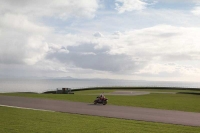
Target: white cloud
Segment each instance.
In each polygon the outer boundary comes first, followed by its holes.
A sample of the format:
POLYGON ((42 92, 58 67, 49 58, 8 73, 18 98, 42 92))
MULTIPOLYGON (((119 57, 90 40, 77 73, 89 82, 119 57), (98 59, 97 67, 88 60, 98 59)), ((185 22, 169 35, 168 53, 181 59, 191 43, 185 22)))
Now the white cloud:
POLYGON ((181 74, 185 75, 189 75, 190 72, 194 73, 195 68, 198 68, 198 65, 193 66, 194 68, 186 72, 185 66, 190 62, 196 61, 200 59, 200 47, 199 45, 200 39, 197 37, 200 36, 200 29, 196 28, 188 27, 189 28, 171 26, 169 25, 158 25, 156 26, 142 29, 126 31, 127 32, 116 32, 116 36, 120 34, 120 38, 113 38, 113 34, 105 35, 104 38, 92 38, 88 36, 74 36, 68 37, 67 41, 72 41, 75 45, 71 45, 65 46, 69 53, 63 54, 56 52, 48 55, 48 60, 55 58, 64 64, 65 64, 65 60, 68 64, 72 63, 76 67, 82 69, 89 69, 94 71, 111 72, 114 74, 128 71, 130 73, 140 75, 157 75, 162 76, 163 72, 166 75, 173 75, 180 76, 181 74), (170 65, 164 65, 169 62, 172 62, 169 64, 177 64, 176 66, 170 65), (179 66, 182 69, 178 69, 179 66), (100 62, 102 64, 97 64, 100 62))
MULTIPOLYGON (((58 39, 63 39, 68 43, 65 45, 72 45, 68 39, 68 35, 63 37, 62 35, 57 35, 52 32, 54 32, 53 28, 48 27, 41 23, 41 17, 52 17, 62 19, 67 19, 70 17, 94 17, 95 12, 98 8, 98 0, 90 0, 86 1, 82 0, 78 1, 68 0, 69 1, 64 0, 60 0, 46 1, 48 0, 40 1, 39 0, 33 1, 34 0, 27 1, 21 0, 17 1, 7 0, 2 0, 0 3, 0 47, 1 45, 0 54, 1 58, 0 59, 0 63, 12 64, 19 63, 19 64, 23 63, 27 64, 32 65, 43 59, 43 58, 48 51, 50 46, 54 44, 54 42, 59 45, 63 44, 62 40, 58 39), (50 37, 55 37, 53 39, 50 37), (46 42, 50 42, 49 44, 46 42), (55 38, 58 37, 56 40, 55 38)), ((69 52, 66 50, 62 50, 59 52, 69 52)), ((70 38, 72 43, 74 42, 71 36, 70 38)))
MULTIPOLYGON (((199 44, 200 40, 198 37, 200 34, 200 29, 198 28, 191 28, 177 27, 165 25, 159 25, 157 26, 143 29, 130 31, 125 33, 121 35, 119 42, 119 46, 117 47, 125 47, 124 52, 135 56, 142 56, 139 58, 147 59, 147 61, 151 57, 156 59, 156 58, 161 60, 165 57, 166 57, 170 56, 175 58, 168 59, 170 60, 179 60, 179 58, 176 59, 176 55, 187 55, 185 59, 184 56, 181 56, 182 60, 188 60, 187 56, 191 57, 191 59, 199 58, 199 56, 194 53, 198 53, 200 48, 199 44)), ((112 52, 118 52, 118 50, 116 49, 112 49, 112 52)))
POLYGON ((75 1, 73 0, 50 0, 52 1, 46 0, 31 0, 27 1, 21 0, 16 1, 10 0, 1 0, 0 3, 0 13, 11 12, 22 14, 30 16, 34 16, 36 17, 41 16, 45 16, 54 17, 62 19, 66 19, 71 16, 72 17, 94 17, 95 13, 98 8, 98 1, 96 0, 86 0, 88 1, 82 0, 75 1))
POLYGON ((114 0, 116 1, 115 6, 116 4, 116 10, 120 13, 124 13, 126 11, 141 10, 145 9, 147 5, 147 3, 146 3, 141 0, 114 0))
POLYGON ((198 6, 194 8, 191 12, 195 15, 199 16, 200 14, 200 6, 198 6))
POLYGON ((44 27, 40 26, 36 24, 35 23, 30 21, 27 16, 18 14, 11 13, 7 13, 2 15, 1 16, 1 21, 0 19, 1 28, 8 30, 16 30, 22 32, 32 32, 36 33, 40 32, 40 34, 42 34, 49 31, 51 29, 44 27))
POLYGON ((34 23, 30 21, 29 21, 27 17, 22 15, 8 14, 4 14, 6 15, 1 16, 0 25, 0 29, 2 33, 0 36, 0 47, 1 45, 0 54, 1 57, 0 62, 2 63, 6 63, 10 64, 15 63, 21 63, 34 64, 43 57, 46 51, 48 51, 48 46, 46 42, 44 41, 44 37, 51 29, 44 26, 39 26, 34 23), (39 35, 37 34, 40 33, 39 35))
MULTIPOLYGON (((193 75, 198 78, 200 63, 199 64, 200 56, 200 37, 199 19, 188 11, 169 10, 147 9, 141 12, 124 14, 117 14, 120 13, 143 10, 148 6, 147 1, 137 0, 114 0, 118 13, 114 12, 102 12, 95 14, 99 7, 98 0, 92 0, 88 1, 82 0, 78 1, 66 0, 41 1, 37 0, 32 0, 28 1, 22 0, 15 1, 11 0, 1 0, 0 3, 0 67, 0 72, 4 69, 8 71, 15 67, 12 72, 20 75, 24 70, 32 75, 37 74, 37 76, 47 75, 50 76, 70 76, 80 77, 84 75, 91 77, 116 77, 130 78, 135 76, 142 78, 150 76, 155 77, 174 77, 189 76, 193 75), (55 22, 48 21, 48 25, 53 26, 49 28, 45 22, 49 19, 55 22), (73 29, 77 29, 75 33, 73 29)), ((198 16, 198 5, 192 12, 198 16)), ((3 73, 6 75, 6 71, 3 73)))
POLYGON ((163 76, 165 80, 169 80, 174 81, 172 80, 179 81, 198 81, 200 69, 195 67, 191 65, 181 65, 175 64, 171 65, 170 63, 166 63, 164 64, 153 62, 154 63, 149 63, 147 66, 135 73, 137 75, 143 75, 145 77, 151 77, 153 79, 157 78, 155 79, 159 80, 162 79, 163 81, 163 76))
POLYGON ((84 52, 80 54, 87 55, 97 55, 93 52, 84 52))

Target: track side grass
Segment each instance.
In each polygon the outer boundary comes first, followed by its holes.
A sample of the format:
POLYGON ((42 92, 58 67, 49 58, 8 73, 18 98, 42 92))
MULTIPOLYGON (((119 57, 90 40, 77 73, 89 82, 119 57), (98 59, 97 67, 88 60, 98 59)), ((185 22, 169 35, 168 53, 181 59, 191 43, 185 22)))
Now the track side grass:
POLYGON ((77 94, 84 95, 84 94, 88 95, 93 94, 97 94, 98 95, 104 93, 110 93, 116 91, 116 90, 102 89, 97 89, 95 90, 85 90, 79 91, 81 90, 77 91, 74 91, 76 95, 77 94))
MULTIPOLYGON (((200 106, 199 102, 200 100, 200 96, 198 95, 184 94, 148 94, 150 95, 130 96, 121 96, 107 95, 105 96, 109 99, 108 104, 114 105, 127 106, 141 107, 150 108, 162 109, 171 110, 176 110, 190 112, 200 112, 200 106)), ((45 98, 57 100, 65 100, 79 102, 93 103, 93 102, 96 97, 96 95, 86 95, 86 93, 82 94, 67 95, 65 94, 40 94, 20 93, 8 93, 2 94, 4 93, 0 94, 0 95, 19 96, 27 97, 40 98, 45 98)))
POLYGON ((190 112, 200 112, 200 108, 199 104, 200 96, 194 95, 176 94, 149 94, 149 95, 131 96, 120 96, 120 98, 119 98, 116 96, 113 97, 110 102, 115 105, 132 106, 139 107, 152 108, 161 109, 172 110, 176 110, 190 112))
POLYGON ((90 116, 73 114, 54 112, 49 112, 29 110, 4 107, 0 107, 0 112, 1 116, 0 123, 0 132, 3 133, 66 133, 64 132, 71 133, 109 133, 165 133, 200 133, 200 127, 193 127, 177 125, 158 123, 146 122, 130 120, 117 119, 113 118, 107 118, 94 116, 90 116))

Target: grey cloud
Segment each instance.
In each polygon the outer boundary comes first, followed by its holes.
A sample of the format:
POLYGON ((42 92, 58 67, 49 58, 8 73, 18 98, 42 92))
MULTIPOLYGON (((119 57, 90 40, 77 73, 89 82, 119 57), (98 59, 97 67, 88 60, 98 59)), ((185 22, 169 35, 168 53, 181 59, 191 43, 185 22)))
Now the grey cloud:
POLYGON ((120 37, 121 33, 120 31, 116 31, 112 34, 115 35, 119 35, 120 37))
POLYGON ((136 75, 140 76, 149 77, 149 79, 153 77, 162 78, 168 78, 173 77, 173 78, 182 76, 184 74, 179 71, 181 70, 176 70, 178 71, 171 72, 167 72, 163 71, 156 74, 149 73, 135 74, 136 75))
POLYGON ((68 46, 67 48, 70 52, 75 53, 86 52, 90 52, 101 53, 109 51, 110 48, 107 46, 101 47, 103 48, 98 48, 98 49, 94 47, 98 44, 94 44, 90 43, 92 44, 85 44, 87 43, 77 46, 68 46))
POLYGON ((191 60, 193 59, 191 55, 182 53, 173 53, 169 54, 164 54, 162 57, 163 60, 168 61, 178 61, 191 60))
POLYGON ((103 37, 103 34, 99 33, 101 32, 98 32, 94 33, 94 36, 97 37, 103 37))
POLYGON ((167 32, 169 33, 162 33, 158 36, 162 37, 166 37, 164 38, 171 37, 178 35, 178 33, 173 33, 167 32))
POLYGON ((115 31, 112 35, 115 39, 119 39, 121 35, 121 32, 117 31, 115 31))
POLYGON ((0 36, 0 63, 3 64, 20 64, 24 61, 22 61, 25 55, 25 52, 23 48, 25 45, 26 40, 27 36, 25 35, 21 35, 17 33, 3 30, 4 34, 0 36), (18 39, 19 38, 21 39, 18 39))
POLYGON ((104 47, 100 49, 95 49, 95 44, 82 44, 78 46, 71 46, 67 47, 67 51, 68 49, 69 53, 59 53, 57 52, 53 53, 49 53, 46 58, 51 60, 52 59, 56 59, 65 64, 72 64, 78 67, 86 69, 90 69, 103 71, 118 72, 122 72, 135 71, 139 69, 144 66, 145 62, 133 61, 131 57, 127 55, 123 54, 120 54, 112 55, 107 52, 110 50, 108 47, 104 47), (95 53, 93 54, 82 54, 84 53, 95 53))
POLYGON ((171 37, 179 35, 180 34, 173 31, 169 32, 171 31, 163 31, 165 30, 161 31, 157 31, 154 29, 149 29, 151 30, 147 30, 144 32, 138 33, 138 35, 146 36, 159 37, 164 38, 171 37))

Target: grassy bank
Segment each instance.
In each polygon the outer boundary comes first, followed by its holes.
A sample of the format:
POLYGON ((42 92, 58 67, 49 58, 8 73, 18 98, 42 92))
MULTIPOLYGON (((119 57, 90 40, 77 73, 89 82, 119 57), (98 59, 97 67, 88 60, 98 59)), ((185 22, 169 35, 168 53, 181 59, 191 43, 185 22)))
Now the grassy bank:
POLYGON ((91 88, 86 88, 76 89, 73 91, 77 91, 92 90, 139 90, 143 91, 141 90, 148 91, 166 91, 164 92, 168 91, 183 92, 187 91, 200 92, 200 88, 191 88, 175 87, 89 87, 91 88))
POLYGON ((3 107, 0 106, 0 112, 1 116, 0 123, 0 132, 3 133, 65 133, 63 132, 72 133, 110 133, 123 133, 121 132, 128 133, 192 133, 200 133, 200 127, 193 127, 177 125, 157 123, 137 121, 131 120, 127 120, 111 118, 98 117, 94 116, 89 116, 73 114, 53 112, 36 111, 30 110, 18 109, 3 107))
MULTIPOLYGON (((106 96, 109 100, 108 104, 126 106, 142 107, 149 108, 165 109, 170 110, 175 110, 191 112, 200 112, 200 108, 199 103, 200 99, 200 95, 192 94, 188 93, 190 92, 184 91, 189 94, 160 94, 154 93, 154 92, 148 95, 132 96, 122 96, 106 95, 106 96)), ((97 95, 103 92, 106 93, 114 91, 115 90, 86 90, 84 91, 76 91, 74 95, 60 94, 41 94, 21 93, 12 93, 0 94, 0 95, 19 96, 28 97, 41 98, 45 98, 59 100, 64 100, 80 102, 92 103, 96 96, 97 95)), ((177 92, 179 91, 177 90, 173 90, 177 92)), ((153 91, 155 90, 150 90, 153 91)))
MULTIPOLYGON (((84 88, 78 89, 74 89, 73 92, 79 93, 79 92, 83 93, 87 92, 85 93, 89 93, 100 92, 98 93, 106 92, 110 92, 119 90, 136 91, 138 90, 141 91, 155 92, 189 92, 196 93, 200 95, 200 88, 186 88, 170 87, 93 87, 89 88, 84 88)), ((56 91, 48 91, 43 93, 49 94, 48 93, 52 94, 54 93, 55 95, 56 91)))

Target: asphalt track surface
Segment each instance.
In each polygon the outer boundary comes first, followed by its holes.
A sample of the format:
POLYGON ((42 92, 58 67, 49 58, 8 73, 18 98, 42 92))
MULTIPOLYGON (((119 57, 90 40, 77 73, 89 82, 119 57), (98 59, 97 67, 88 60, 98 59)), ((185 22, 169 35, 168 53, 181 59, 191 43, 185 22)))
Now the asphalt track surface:
POLYGON ((157 122, 174 124, 192 126, 200 126, 200 113, 185 112, 179 111, 162 110, 158 109, 143 108, 133 107, 122 106, 106 105, 94 105, 91 103, 71 102, 67 101, 51 100, 47 99, 31 98, 20 97, 10 96, 0 96, 0 106, 6 105, 7 106, 12 106, 26 108, 38 109, 45 110, 60 112, 64 112, 76 114, 80 114, 98 116, 127 119, 136 120, 146 121, 157 122))

